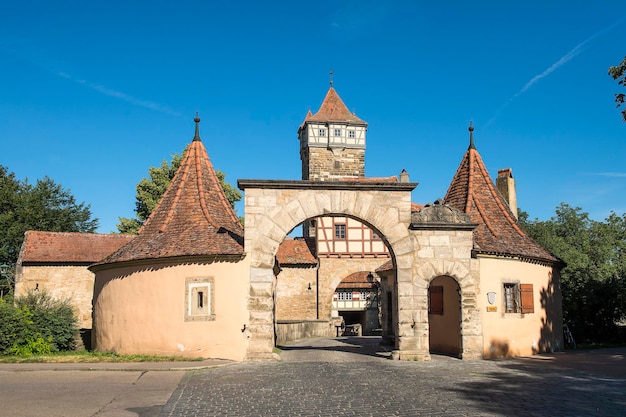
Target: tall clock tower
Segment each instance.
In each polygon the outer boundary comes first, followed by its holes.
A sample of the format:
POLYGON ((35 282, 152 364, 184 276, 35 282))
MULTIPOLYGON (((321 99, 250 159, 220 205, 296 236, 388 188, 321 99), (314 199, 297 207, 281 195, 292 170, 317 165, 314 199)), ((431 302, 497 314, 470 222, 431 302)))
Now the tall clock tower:
POLYGON ((298 130, 298 136, 300 143, 300 155, 302 163, 302 179, 314 181, 339 181, 349 178, 359 178, 365 176, 365 155, 367 123, 349 111, 333 87, 332 83, 323 102, 317 113, 313 114, 309 111, 298 130))

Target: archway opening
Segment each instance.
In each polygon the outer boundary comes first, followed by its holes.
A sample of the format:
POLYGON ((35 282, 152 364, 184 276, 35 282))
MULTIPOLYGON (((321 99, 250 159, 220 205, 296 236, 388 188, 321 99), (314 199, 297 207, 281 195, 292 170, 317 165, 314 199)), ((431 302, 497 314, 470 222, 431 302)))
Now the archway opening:
POLYGON ((304 236, 295 236, 293 231, 279 245, 274 269, 275 281, 274 301, 275 309, 275 344, 280 347, 297 340, 320 337, 382 336, 380 321, 385 320, 384 312, 390 310, 383 308, 385 301, 380 298, 380 280, 375 270, 386 264, 393 264, 393 254, 381 233, 361 219, 346 214, 329 214, 308 219, 294 228, 297 234, 302 229, 304 236))

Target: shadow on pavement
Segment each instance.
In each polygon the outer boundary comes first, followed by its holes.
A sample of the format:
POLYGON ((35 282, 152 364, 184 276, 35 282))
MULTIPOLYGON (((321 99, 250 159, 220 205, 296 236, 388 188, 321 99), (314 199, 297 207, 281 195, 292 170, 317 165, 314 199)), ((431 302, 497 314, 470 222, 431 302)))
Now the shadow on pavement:
MULTIPOLYGON (((278 347, 289 357, 290 361, 298 361, 299 358, 305 360, 312 353, 321 353, 325 352, 334 353, 341 353, 382 358, 390 358, 393 346, 384 344, 381 337, 377 336, 346 336, 348 337, 327 338, 311 339, 299 341, 284 345, 278 347)), ((318 356, 323 357, 323 354, 318 356)))
POLYGON ((626 387, 626 348, 591 351, 578 351, 499 360, 492 361, 498 365, 498 370, 488 371, 483 375, 485 382, 478 384, 474 382, 461 382, 448 390, 462 395, 468 400, 478 404, 483 412, 503 414, 513 416, 542 415, 622 415, 626 409, 626 398, 624 394, 626 387))

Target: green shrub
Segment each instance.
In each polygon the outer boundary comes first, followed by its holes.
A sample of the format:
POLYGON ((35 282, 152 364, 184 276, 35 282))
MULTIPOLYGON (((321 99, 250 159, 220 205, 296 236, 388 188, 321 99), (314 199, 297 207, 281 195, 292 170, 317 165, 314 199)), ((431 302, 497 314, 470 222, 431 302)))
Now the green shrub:
POLYGON ((45 291, 32 291, 23 296, 12 299, 0 299, 0 354, 9 355, 22 355, 43 354, 52 352, 72 350, 76 347, 76 336, 78 332, 77 320, 69 300, 60 300, 52 297, 45 291))
POLYGON ((9 350, 14 347, 15 343, 21 340, 25 340, 29 325, 29 318, 27 312, 14 306, 12 297, 6 297, 1 299, 0 300, 0 354, 4 355, 9 354, 9 350))
POLYGON ((46 354, 50 354, 52 350, 52 339, 51 337, 46 340, 42 337, 32 337, 27 340, 25 344, 16 344, 9 350, 9 354, 13 355, 22 356, 28 356, 46 354))

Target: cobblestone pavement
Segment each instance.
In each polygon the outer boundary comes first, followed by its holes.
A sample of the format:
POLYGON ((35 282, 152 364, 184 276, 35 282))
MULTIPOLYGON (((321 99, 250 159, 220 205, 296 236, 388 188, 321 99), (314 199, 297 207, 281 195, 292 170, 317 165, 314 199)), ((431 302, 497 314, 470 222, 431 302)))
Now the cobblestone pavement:
MULTIPOLYGON (((439 356, 428 362, 393 361, 388 359, 388 348, 381 347, 377 338, 340 338, 309 341, 284 347, 281 362, 265 363, 243 363, 225 367, 188 372, 161 411, 160 416, 417 416, 428 415, 501 416, 626 416, 626 374, 618 377, 595 374, 575 369, 551 366, 542 361, 522 359, 512 359, 493 361, 465 361, 439 356)), ((617 358, 623 367, 624 351, 617 358)))

